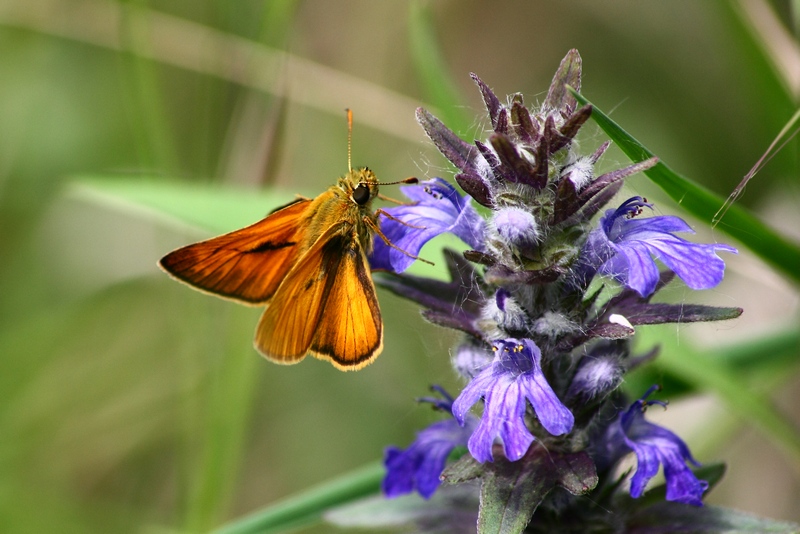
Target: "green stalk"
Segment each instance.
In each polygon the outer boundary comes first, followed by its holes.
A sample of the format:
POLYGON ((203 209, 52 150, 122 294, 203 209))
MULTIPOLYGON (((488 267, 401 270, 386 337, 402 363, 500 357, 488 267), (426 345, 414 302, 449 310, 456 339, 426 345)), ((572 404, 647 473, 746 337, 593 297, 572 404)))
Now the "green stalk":
POLYGON ((384 475, 384 466, 379 462, 375 462, 276 503, 271 506, 229 523, 216 530, 213 534, 239 534, 281 532, 318 521, 326 510, 376 493, 380 490, 380 483, 384 475))

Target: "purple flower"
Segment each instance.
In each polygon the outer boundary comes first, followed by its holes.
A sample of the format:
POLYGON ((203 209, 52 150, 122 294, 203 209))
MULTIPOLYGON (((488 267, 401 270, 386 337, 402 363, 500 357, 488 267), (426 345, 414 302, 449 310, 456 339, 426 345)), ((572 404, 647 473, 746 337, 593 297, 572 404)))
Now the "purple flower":
POLYGON ((541 368, 541 352, 534 342, 528 339, 506 339, 494 343, 495 358, 492 364, 477 375, 465 388, 453 404, 453 414, 459 423, 464 424, 468 410, 483 396, 485 403, 485 409, 479 425, 468 441, 468 448, 473 457, 480 462, 493 461, 492 447, 496 438, 502 439, 505 456, 512 461, 520 459, 535 439, 525 424, 525 417, 529 401, 543 428, 553 435, 565 434, 572 429, 574 421, 572 413, 563 405, 547 382, 541 368))
MULTIPOLYGON (((440 476, 445 466, 447 458, 456 446, 465 446, 470 435, 477 424, 477 420, 474 416, 469 418, 463 426, 453 418, 434 423, 418 433, 415 441, 405 450, 389 446, 385 451, 384 462, 387 472, 382 484, 383 493, 390 498, 412 492, 415 488, 425 500, 431 497, 440 484, 440 476)), ((452 406, 452 399, 440 389, 447 399, 442 401, 431 399, 421 399, 434 402, 437 407, 450 411, 452 406)))
MULTIPOLYGON (((425 243, 442 233, 449 232, 455 235, 475 249, 483 250, 484 229, 485 223, 483 219, 472 206, 469 198, 461 196, 454 187, 441 178, 434 178, 419 184, 402 187, 402 191, 413 203, 388 208, 384 210, 399 221, 382 215, 381 222, 381 230, 393 245, 412 255, 417 255, 425 243)), ((388 246, 379 236, 374 241, 374 249, 371 259, 372 268, 401 272, 408 268, 415 259, 399 250, 388 246)))
POLYGON ((725 266, 723 260, 716 255, 717 250, 736 253, 737 249, 723 244, 696 244, 675 236, 674 232, 695 232, 681 219, 674 216, 659 216, 648 218, 636 218, 644 207, 652 208, 642 197, 632 197, 615 210, 608 210, 601 219, 599 227, 591 232, 581 254, 580 274, 587 283, 596 272, 612 277, 622 284, 638 292, 641 296, 646 297, 653 293, 659 278, 659 270, 654 259, 658 259, 674 272, 692 289, 706 289, 714 287, 722 281, 725 266))
POLYGON ((630 493, 632 497, 637 498, 643 494, 647 482, 658 473, 659 466, 663 464, 666 483, 666 499, 702 507, 702 494, 708 487, 708 482, 698 479, 685 463, 688 461, 696 466, 700 465, 692 456, 686 444, 679 437, 669 430, 646 421, 644 417, 645 407, 651 404, 666 405, 662 402, 645 400, 658 386, 652 386, 643 397, 632 404, 609 428, 609 440, 612 447, 621 445, 634 451, 637 458, 637 469, 631 481, 630 493))

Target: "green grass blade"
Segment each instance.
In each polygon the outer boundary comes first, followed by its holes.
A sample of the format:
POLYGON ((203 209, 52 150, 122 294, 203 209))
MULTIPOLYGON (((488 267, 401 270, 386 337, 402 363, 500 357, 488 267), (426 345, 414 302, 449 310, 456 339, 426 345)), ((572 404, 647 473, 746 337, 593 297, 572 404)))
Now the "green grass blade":
MULTIPOLYGON (((792 242, 765 224, 758 218, 737 205, 732 205, 717 227, 745 245, 777 270, 796 283, 800 283, 800 245, 792 242)), ((661 161, 655 166, 644 172, 647 176, 688 212, 699 219, 710 223, 718 210, 724 203, 724 199, 675 172, 661 161)), ((598 108, 592 104, 594 108, 592 114, 594 120, 631 160, 639 162, 655 155, 624 130, 598 108)), ((585 97, 573 91, 574 95, 582 105, 591 104, 585 97)))
POLYGON ((662 352, 652 365, 694 386, 695 390, 713 393, 725 403, 730 413, 741 419, 746 421, 761 432, 784 452, 794 470, 800 474, 800 429, 797 428, 773 406, 766 394, 756 393, 741 373, 736 372, 726 365, 708 358, 705 354, 695 350, 685 342, 680 343, 663 328, 651 328, 636 334, 643 347, 661 343, 663 347, 662 352))
POLYGON ((709 357, 714 360, 720 361, 741 372, 750 373, 756 373, 765 368, 783 368, 787 365, 795 365, 800 364, 800 328, 796 326, 767 335, 743 341, 721 351, 712 353, 709 357))
POLYGON ((252 315, 246 307, 234 307, 225 318, 214 316, 215 321, 226 320, 225 336, 218 345, 209 346, 205 361, 215 361, 214 373, 208 376, 205 387, 196 392, 190 391, 187 395, 186 449, 183 454, 187 459, 188 491, 183 530, 190 532, 206 532, 223 519, 235 493, 242 457, 247 439, 254 392, 258 376, 257 367, 259 360, 254 357, 251 340, 252 332, 252 315))
MULTIPOLYGON (((135 145, 141 164, 144 168, 179 169, 176 144, 169 133, 173 130, 168 122, 169 114, 164 111, 165 105, 159 88, 161 83, 157 64, 148 60, 142 55, 130 54, 121 56, 123 69, 119 70, 123 80, 120 86, 124 96, 119 101, 126 108, 135 138, 135 145)), ((124 47, 132 49, 147 47, 149 29, 146 20, 139 15, 139 10, 147 10, 141 1, 129 3, 126 9, 122 9, 119 27, 121 43, 124 47)))
POLYGON ((269 507, 223 526, 214 532, 214 534, 241 534, 278 532, 318 521, 324 511, 333 507, 351 502, 357 499, 376 493, 380 490, 380 483, 384 475, 384 468, 381 463, 375 462, 294 496, 281 501, 269 507))
POLYGON ((460 104, 464 101, 448 68, 436 35, 429 2, 413 1, 410 7, 409 34, 411 57, 419 80, 421 84, 427 101, 436 108, 436 115, 455 132, 467 132, 472 122, 472 117, 467 115, 460 104))
POLYGON ((174 225, 182 225, 217 233, 228 232, 251 224, 266 216, 270 211, 293 200, 295 195, 285 190, 271 189, 255 192, 250 190, 201 184, 170 182, 150 177, 127 178, 96 176, 76 177, 69 191, 72 195, 115 210, 129 211, 145 217, 159 219, 174 225))
MULTIPOLYGON (((800 329, 794 327, 750 340, 745 340, 723 349, 703 352, 704 356, 707 360, 726 368, 745 378, 750 390, 764 391, 775 388, 786 380, 795 375, 800 363, 798 356, 800 352, 800 329)), ((625 386, 632 396, 636 396, 655 383, 661 384, 672 398, 696 392, 695 384, 687 382, 680 377, 667 372, 656 366, 642 366, 626 376, 625 386)), ((659 344, 660 340, 654 337, 650 341, 654 344, 659 344)))
MULTIPOLYGON (((735 47, 732 52, 735 57, 740 57, 751 80, 757 80, 763 98, 760 102, 759 110, 770 123, 779 122, 784 115, 786 106, 793 107, 796 97, 795 83, 791 80, 796 69, 792 53, 786 53, 779 44, 792 39, 789 27, 784 26, 777 11, 767 4, 737 2, 719 2, 717 13, 720 18, 720 22, 731 29, 732 41, 735 47)), ((795 9, 800 5, 796 0, 792 0, 796 8, 792 10, 795 17, 800 16, 800 12, 795 9)), ((794 25, 795 36, 800 26, 794 25)))

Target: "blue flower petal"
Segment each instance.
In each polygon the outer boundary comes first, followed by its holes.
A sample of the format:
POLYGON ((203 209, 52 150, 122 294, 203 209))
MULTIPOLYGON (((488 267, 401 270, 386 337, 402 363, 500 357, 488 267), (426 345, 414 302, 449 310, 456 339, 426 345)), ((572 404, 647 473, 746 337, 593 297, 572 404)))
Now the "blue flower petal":
MULTIPOLYGON (((448 457, 450 453, 456 445, 463 445, 463 443, 456 444, 452 442, 442 440, 428 444, 418 468, 416 477, 417 489, 421 496, 427 499, 431 497, 441 483, 440 476, 444 469, 448 457)), ((451 424, 455 421, 447 421, 451 424)))
POLYGON ((468 447, 474 458, 481 462, 492 461, 493 457, 492 451, 494 440, 499 437, 502 441, 505 455, 510 461, 515 461, 522 457, 527 451, 534 438, 523 422, 526 408, 525 396, 521 394, 518 382, 505 374, 497 377, 494 386, 486 392, 485 399, 486 407, 478 429, 469 440, 468 447))
POLYGON ((533 374, 531 381, 526 389, 526 395, 543 427, 552 435, 562 435, 570 432, 574 424, 574 416, 560 401, 540 371, 533 374))
POLYGON ((405 450, 389 446, 385 451, 384 462, 387 471, 382 483, 382 490, 387 497, 396 497, 416 490, 426 499, 431 497, 440 484, 440 477, 449 455, 456 446, 465 446, 470 435, 477 424, 477 418, 470 416, 461 423, 452 418, 437 422, 418 433, 415 441, 405 450))
POLYGON ((641 445, 637 442, 626 439, 626 442, 636 454, 637 462, 637 469, 631 481, 630 493, 632 497, 637 498, 643 494, 647 482, 657 474, 660 466, 660 458, 657 447, 641 445))
POLYGON ((736 249, 725 244, 697 244, 673 235, 674 231, 695 233, 682 219, 672 216, 660 216, 648 218, 636 218, 644 207, 651 207, 640 197, 632 197, 616 209, 607 210, 601 220, 598 228, 591 233, 582 251, 577 276, 587 282, 595 272, 612 277, 622 284, 637 291, 642 297, 648 297, 654 291, 659 279, 659 270, 654 260, 659 260, 676 273, 691 289, 709 289, 719 284, 723 278, 725 265, 723 260, 716 255, 718 251, 737 253, 736 249))
POLYGON ((721 282, 723 278, 725 265, 723 260, 715 254, 719 250, 736 253, 736 249, 726 245, 713 245, 695 244, 676 237, 670 239, 653 240, 650 244, 652 254, 673 271, 691 288, 696 290, 713 288, 721 282))
POLYGON ((702 506, 702 494, 708 489, 709 485, 707 481, 697 479, 693 472, 687 467, 682 456, 678 454, 673 450, 666 454, 662 458, 666 482, 666 499, 669 501, 679 502, 696 506, 702 506))
POLYGON ((504 453, 507 459, 515 461, 524 456, 534 439, 524 422, 525 413, 527 408, 526 396, 523 391, 524 386, 521 381, 517 380, 510 383, 502 394, 502 403, 495 403, 498 407, 489 415, 494 419, 495 424, 499 423, 499 436, 503 444, 504 453))
POLYGON ((451 232, 475 249, 481 250, 483 246, 484 220, 471 205, 470 199, 461 196, 454 187, 440 177, 415 185, 401 187, 402 192, 414 203, 384 209, 394 218, 382 216, 380 222, 381 231, 396 248, 390 247, 379 236, 374 239, 374 248, 371 258, 372 268, 401 272, 408 268, 414 260, 410 255, 417 256, 425 243, 442 233, 451 232))
POLYGON ((525 424, 525 418, 528 401, 532 406, 544 429, 555 435, 567 433, 572 429, 574 418, 571 412, 563 405, 545 379, 540 366, 541 352, 532 340, 507 339, 494 343, 497 354, 492 364, 475 376, 453 403, 453 414, 460 422, 473 404, 484 398, 485 408, 480 423, 470 438, 468 444, 469 451, 476 460, 483 462, 493 461, 493 445, 497 439, 502 441, 505 456, 512 461, 520 459, 526 452, 535 438, 525 424))
POLYGON ((465 444, 471 428, 464 429, 453 419, 438 422, 419 432, 416 439, 405 451, 392 446, 386 449, 384 462, 387 472, 382 485, 383 492, 388 498, 412 492, 415 488, 426 499, 432 495, 440 484, 439 477, 443 470, 448 456, 456 446, 465 444))
POLYGON ((631 480, 630 493, 635 499, 642 495, 648 482, 657 474, 659 467, 663 465, 667 489, 666 500, 698 506, 702 506, 702 494, 708 487, 708 483, 697 478, 685 463, 699 464, 692 456, 685 442, 672 432, 664 428, 646 421, 644 417, 644 408, 647 404, 645 399, 655 388, 651 388, 643 397, 632 404, 630 408, 621 414, 616 422, 612 424, 606 436, 607 441, 617 441, 621 438, 624 445, 635 453, 637 460, 637 468, 631 480))
POLYGON ((496 380, 493 374, 494 363, 477 375, 470 381, 453 403, 452 412, 456 420, 463 425, 470 409, 484 394, 485 391, 490 390, 493 384, 496 380))
POLYGON ((649 295, 654 291, 659 279, 659 269, 651 257, 649 249, 645 246, 636 242, 632 242, 623 247, 616 247, 619 253, 607 261, 600 267, 599 272, 615 279, 620 283, 637 291, 643 296, 649 295))
POLYGON ((395 447, 387 447, 384 454, 384 464, 387 470, 387 474, 382 481, 382 491, 388 497, 393 497, 412 492, 414 488, 415 477, 419 462, 419 456, 395 447))

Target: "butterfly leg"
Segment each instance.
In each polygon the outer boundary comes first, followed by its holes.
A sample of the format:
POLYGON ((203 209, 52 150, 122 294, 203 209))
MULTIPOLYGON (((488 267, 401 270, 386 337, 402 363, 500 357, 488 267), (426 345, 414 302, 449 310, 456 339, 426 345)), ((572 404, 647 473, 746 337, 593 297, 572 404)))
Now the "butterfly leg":
POLYGON ((376 217, 383 215, 388 218, 399 223, 411 228, 420 229, 424 229, 427 227, 413 225, 406 222, 392 215, 388 212, 382 209, 378 209, 376 212, 376 217))
POLYGON ((406 205, 409 203, 401 201, 400 201, 390 197, 384 195, 379 193, 378 195, 377 195, 379 199, 393 203, 399 205, 406 205))
MULTIPOLYGON (((372 230, 384 241, 386 245, 399 251, 411 258, 422 261, 431 265, 436 265, 430 261, 412 254, 397 246, 390 241, 381 230, 378 224, 369 217, 365 216, 363 219, 366 225, 372 230)), ((382 212, 394 220, 402 222, 385 212, 382 212)), ((415 228, 421 228, 416 226, 406 225, 415 228)), ((381 213, 379 209, 377 213, 381 213)))

